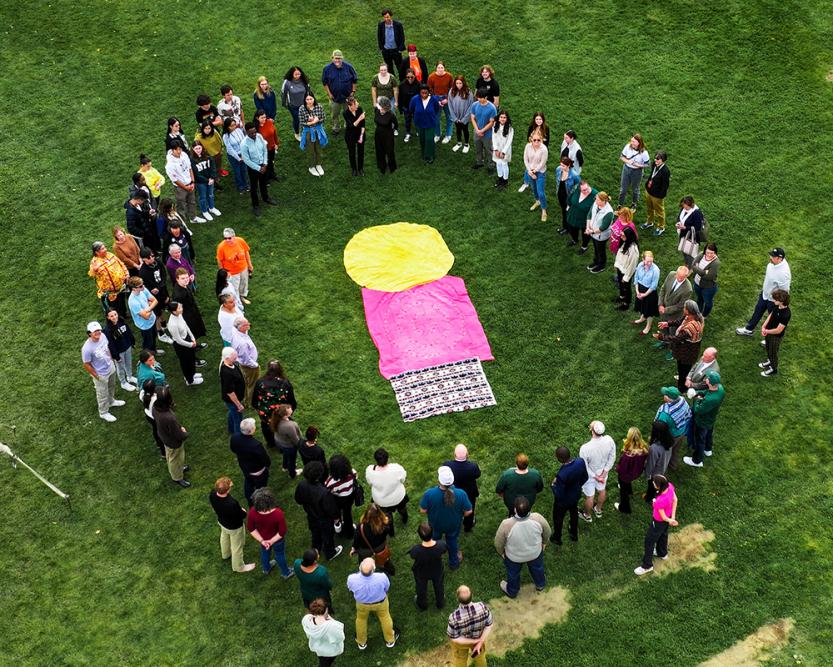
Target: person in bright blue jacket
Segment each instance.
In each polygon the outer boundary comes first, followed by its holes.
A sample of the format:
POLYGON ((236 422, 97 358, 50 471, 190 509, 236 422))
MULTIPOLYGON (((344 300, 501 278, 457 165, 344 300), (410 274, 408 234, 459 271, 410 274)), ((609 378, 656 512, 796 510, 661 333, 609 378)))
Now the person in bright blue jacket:
POLYGON ((409 106, 409 112, 413 118, 413 122, 417 129, 423 162, 430 164, 434 162, 435 154, 435 128, 439 114, 446 101, 442 101, 436 96, 431 96, 427 85, 420 85, 419 96, 411 99, 409 106))

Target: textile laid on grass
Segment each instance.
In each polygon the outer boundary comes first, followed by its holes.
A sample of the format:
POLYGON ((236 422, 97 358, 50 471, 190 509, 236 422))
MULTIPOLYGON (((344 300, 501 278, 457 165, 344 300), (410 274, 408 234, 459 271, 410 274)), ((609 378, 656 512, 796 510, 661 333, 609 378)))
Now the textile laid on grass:
POLYGON ((343 260, 346 270, 351 279, 362 287, 388 292, 397 292, 441 278, 447 274, 454 262, 454 258, 439 232, 428 225, 400 222, 366 228, 354 235, 345 247, 343 260))
POLYGON ((404 421, 409 422, 441 414, 465 411, 495 405, 495 399, 479 359, 471 358, 463 360, 410 371, 390 377, 390 381, 404 421))
POLYGON ((387 379, 405 372, 474 358, 484 361, 494 359, 484 331, 461 277, 446 276, 440 279, 399 292, 380 291, 364 288, 362 293, 368 330, 380 354, 379 367, 381 375, 387 379))

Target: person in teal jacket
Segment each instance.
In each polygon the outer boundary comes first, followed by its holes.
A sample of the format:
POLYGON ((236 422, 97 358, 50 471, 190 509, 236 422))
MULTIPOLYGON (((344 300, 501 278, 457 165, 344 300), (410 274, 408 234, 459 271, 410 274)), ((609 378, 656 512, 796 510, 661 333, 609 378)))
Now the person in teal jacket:
POLYGON ((155 360, 154 352, 147 350, 142 350, 139 356, 139 361, 137 365, 137 371, 136 376, 139 387, 143 386, 146 380, 152 380, 157 387, 163 386, 167 384, 165 375, 160 365, 155 360))

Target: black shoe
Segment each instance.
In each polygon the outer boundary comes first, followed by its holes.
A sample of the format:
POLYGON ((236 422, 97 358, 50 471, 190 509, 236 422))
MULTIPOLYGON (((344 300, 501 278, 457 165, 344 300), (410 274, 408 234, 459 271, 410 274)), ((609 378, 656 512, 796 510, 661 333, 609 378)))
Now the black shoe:
POLYGON ((597 266, 592 269, 591 268, 591 273, 595 273, 594 274, 602 272, 605 270, 605 267, 599 266, 597 266))
POLYGON ((278 205, 278 202, 270 198, 264 198, 264 202, 269 205, 276 206, 278 205))
POLYGON ((190 470, 190 466, 186 464, 186 465, 183 466, 183 473, 191 471, 190 470))
POLYGON ((183 488, 189 488, 193 485, 192 484, 186 480, 182 479, 180 480, 174 480, 174 483, 182 487, 183 488))
POLYGON ((495 182, 494 185, 494 187, 499 187, 502 185, 503 179, 500 177, 498 177, 495 182))
POLYGON ((359 176, 364 176, 364 173, 363 169, 359 169, 358 172, 359 176))
POLYGON ((624 303, 620 305, 616 306, 616 309, 620 311, 625 311, 629 310, 629 305, 624 303))
POLYGON ((475 163, 472 167, 473 171, 474 170, 482 169, 484 166, 483 164, 475 163))
POLYGON ((406 525, 408 522, 409 517, 407 512, 402 514, 401 513, 401 517, 403 525, 406 525))
POLYGON ((261 217, 261 211, 259 206, 255 206, 254 208, 253 206, 253 212, 256 218, 257 217, 261 217))
POLYGON ((358 174, 358 173, 357 169, 352 169, 352 176, 356 177, 358 174))
POLYGON ((617 304, 622 301, 622 297, 620 296, 618 296, 613 299, 612 298, 612 303, 617 304))
POLYGON ((569 247, 577 245, 577 242, 571 239, 567 241, 566 246, 569 247))
POLYGON ((578 536, 576 535, 577 536, 570 535, 570 540, 574 542, 577 542, 578 540, 578 536))
POLYGON ((557 234, 562 235, 563 235, 568 233, 568 231, 562 227, 563 228, 558 229, 557 234))
POLYGON ((551 542, 561 547, 562 543, 562 542, 559 538, 558 540, 554 534, 550 538, 550 542, 551 542))
POLYGON ((202 359, 197 359, 195 362, 195 366, 199 368, 199 367, 203 367, 207 364, 206 360, 202 359))
POLYGON ((577 254, 581 255, 587 252, 588 251, 588 247, 581 247, 577 252, 577 254))
POLYGON ((197 349, 201 350, 206 348, 208 344, 204 343, 200 343, 197 345, 197 349))

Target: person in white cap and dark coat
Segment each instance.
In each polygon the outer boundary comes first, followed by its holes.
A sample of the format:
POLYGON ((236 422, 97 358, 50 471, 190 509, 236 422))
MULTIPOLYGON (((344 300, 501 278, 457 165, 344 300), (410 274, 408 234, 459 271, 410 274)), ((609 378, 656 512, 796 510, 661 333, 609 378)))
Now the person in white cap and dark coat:
POLYGON ((614 441, 609 435, 605 435, 605 426, 600 420, 593 420, 589 426, 591 439, 582 445, 579 451, 579 455, 585 462, 589 478, 582 488, 585 498, 585 509, 578 514, 587 522, 592 522, 591 508, 597 518, 601 518, 603 505, 606 499, 606 486, 608 475, 615 463, 616 453, 616 445, 614 441))
POLYGON ((472 505, 465 491, 454 487, 454 474, 449 466, 441 466, 438 470, 438 485, 427 490, 423 495, 419 505, 420 512, 428 515, 429 522, 432 527, 434 540, 445 538, 449 555, 449 569, 455 570, 459 567, 463 554, 458 548, 458 540, 464 516, 472 515, 473 510, 472 505))
POLYGON ((100 323, 96 321, 90 321, 87 326, 88 339, 82 347, 82 361, 85 369, 93 379, 100 418, 108 422, 113 422, 118 419, 110 413, 110 408, 123 406, 126 402, 115 399, 115 392, 117 372, 109 348, 107 338, 103 335, 100 323))

